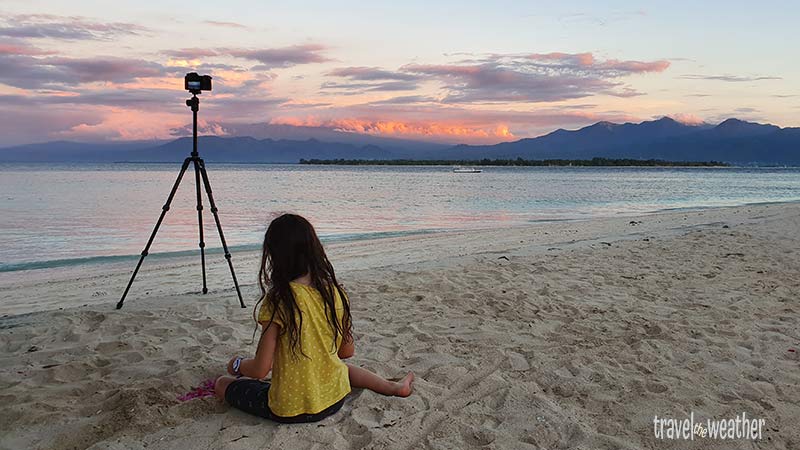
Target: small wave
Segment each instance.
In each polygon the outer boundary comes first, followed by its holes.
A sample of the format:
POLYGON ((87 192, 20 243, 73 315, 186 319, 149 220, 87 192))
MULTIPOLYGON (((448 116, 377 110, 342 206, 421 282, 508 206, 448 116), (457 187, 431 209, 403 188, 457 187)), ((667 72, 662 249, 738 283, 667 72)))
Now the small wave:
MULTIPOLYGON (((66 267, 89 264, 104 264, 129 261, 133 262, 139 259, 141 254, 91 256, 87 257, 59 259, 13 263, 6 263, 0 262, 0 273, 9 272, 66 267)), ((325 235, 321 235, 320 239, 325 243, 347 242, 354 241, 400 237, 423 234, 429 234, 443 231, 434 229, 425 230, 372 232, 356 233, 345 233, 325 235)), ((149 253, 147 257, 156 259, 189 256, 199 254, 198 249, 178 251, 149 253)), ((253 243, 232 246, 228 246, 231 252, 255 251, 261 248, 260 244, 253 243)), ((220 247, 207 247, 205 252, 209 255, 222 254, 224 250, 220 247)))

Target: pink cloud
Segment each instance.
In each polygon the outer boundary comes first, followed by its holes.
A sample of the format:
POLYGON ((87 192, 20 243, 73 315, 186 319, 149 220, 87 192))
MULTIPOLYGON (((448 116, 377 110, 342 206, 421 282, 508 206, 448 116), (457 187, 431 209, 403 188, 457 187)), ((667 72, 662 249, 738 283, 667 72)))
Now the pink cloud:
POLYGON ((618 71, 626 73, 649 73, 656 72, 656 73, 665 71, 670 65, 670 61, 662 60, 649 62, 635 61, 629 61, 609 60, 597 65, 598 68, 618 71))
POLYGON ((683 75, 679 78, 694 80, 705 80, 729 82, 739 83, 740 82, 749 82, 771 80, 782 80, 782 77, 772 76, 742 76, 726 74, 724 75, 709 75, 687 74, 688 75, 683 75))
POLYGON ((0 55, 11 55, 34 56, 54 55, 58 52, 53 51, 43 50, 28 44, 22 41, 8 41, 6 42, 0 42, 0 55))
POLYGON ((112 141, 172 139, 171 129, 179 127, 186 122, 185 114, 180 114, 153 112, 146 113, 118 108, 101 108, 104 114, 101 120, 78 124, 57 133, 56 137, 63 139, 86 140, 108 140, 112 141))
POLYGON ((300 118, 296 117, 278 117, 271 120, 269 124, 327 128, 338 131, 372 135, 377 135, 409 138, 436 139, 460 139, 472 141, 490 139, 494 141, 511 140, 514 136, 505 125, 483 128, 469 126, 456 123, 436 122, 409 122, 393 120, 376 120, 353 118, 327 119, 320 119, 313 117, 300 118))
POLYGON ((678 122, 688 125, 700 125, 705 123, 705 120, 698 116, 690 113, 675 113, 677 114, 672 114, 668 116, 678 122))
POLYGON ((592 53, 586 53, 572 54, 557 52, 545 53, 547 54, 536 53, 527 55, 528 59, 541 61, 562 62, 569 61, 576 65, 587 66, 593 65, 595 60, 592 53))
POLYGON ((629 60, 623 61, 612 59, 602 61, 598 61, 592 53, 580 53, 576 54, 562 53, 550 53, 546 54, 533 54, 527 55, 527 58, 534 61, 547 62, 556 66, 581 68, 585 70, 610 71, 615 71, 621 73, 639 73, 662 72, 670 66, 670 62, 666 60, 648 61, 641 61, 629 60))

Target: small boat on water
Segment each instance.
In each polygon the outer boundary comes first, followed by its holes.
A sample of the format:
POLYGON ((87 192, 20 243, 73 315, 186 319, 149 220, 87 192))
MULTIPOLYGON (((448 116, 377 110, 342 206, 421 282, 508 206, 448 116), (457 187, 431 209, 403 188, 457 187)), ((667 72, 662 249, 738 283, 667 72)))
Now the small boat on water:
POLYGON ((479 168, 471 167, 455 167, 453 170, 454 173, 480 173, 483 171, 479 168))

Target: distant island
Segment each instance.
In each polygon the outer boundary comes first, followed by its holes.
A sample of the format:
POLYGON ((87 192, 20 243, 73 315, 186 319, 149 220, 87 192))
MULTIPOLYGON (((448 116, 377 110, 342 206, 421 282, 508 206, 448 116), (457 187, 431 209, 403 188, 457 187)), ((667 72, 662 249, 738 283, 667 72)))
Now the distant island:
POLYGON ((386 160, 364 159, 300 159, 300 164, 313 165, 390 166, 517 166, 523 167, 530 166, 536 167, 545 166, 576 166, 599 167, 628 167, 635 166, 658 167, 730 167, 727 163, 716 161, 667 161, 656 159, 643 160, 635 159, 616 159, 595 157, 591 159, 557 159, 529 160, 520 158, 512 159, 451 160, 423 160, 401 159, 386 160))

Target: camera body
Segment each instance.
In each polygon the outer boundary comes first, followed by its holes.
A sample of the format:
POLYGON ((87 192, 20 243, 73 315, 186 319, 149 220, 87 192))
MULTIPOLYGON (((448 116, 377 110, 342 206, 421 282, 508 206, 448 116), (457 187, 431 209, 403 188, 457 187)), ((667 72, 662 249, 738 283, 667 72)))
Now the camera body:
POLYGON ((203 91, 208 91, 212 90, 212 77, 208 75, 200 75, 195 72, 186 74, 185 79, 185 89, 194 94, 199 94, 203 91))

